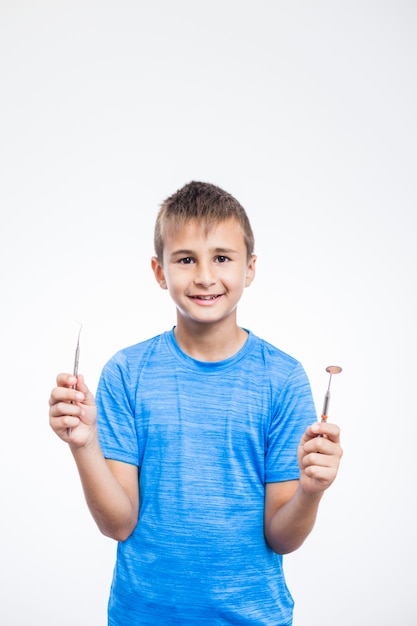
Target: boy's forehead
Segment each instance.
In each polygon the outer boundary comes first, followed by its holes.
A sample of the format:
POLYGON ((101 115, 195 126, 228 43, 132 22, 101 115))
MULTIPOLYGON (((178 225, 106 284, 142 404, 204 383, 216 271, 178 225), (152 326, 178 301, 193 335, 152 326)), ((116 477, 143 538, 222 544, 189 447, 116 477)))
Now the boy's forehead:
POLYGON ((238 221, 234 217, 230 217, 223 220, 209 220, 193 218, 180 222, 176 220, 171 220, 167 221, 163 229, 162 235, 164 243, 177 239, 198 237, 211 238, 212 236, 222 238, 241 238, 244 245, 244 237, 242 229, 238 221))

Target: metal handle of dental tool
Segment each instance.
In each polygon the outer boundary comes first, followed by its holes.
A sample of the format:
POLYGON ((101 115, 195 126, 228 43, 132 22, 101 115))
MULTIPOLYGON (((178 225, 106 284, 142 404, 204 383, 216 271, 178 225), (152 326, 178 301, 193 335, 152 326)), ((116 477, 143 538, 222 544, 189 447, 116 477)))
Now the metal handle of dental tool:
MULTIPOLYGON (((80 349, 80 336, 82 328, 82 325, 79 321, 80 327, 77 342, 75 354, 74 364, 73 371, 73 376, 77 376, 78 372, 79 359, 80 349)), ((76 385, 74 385, 73 389, 76 389, 76 385)))
MULTIPOLYGON (((82 328, 82 326, 81 322, 77 322, 80 326, 78 334, 77 343, 75 353, 73 372, 73 376, 77 377, 78 371, 79 362, 80 348, 80 336, 82 328)), ((72 431, 72 429, 71 428, 67 428, 67 435, 70 436, 72 431)), ((72 387, 74 389, 78 388, 76 384, 72 387)))
POLYGON ((330 388, 332 376, 338 374, 343 370, 340 366, 333 366, 335 365, 326 367, 326 372, 328 372, 330 376, 329 377, 328 387, 324 397, 323 409, 322 410, 321 421, 326 421, 328 417, 328 408, 330 400, 330 388))

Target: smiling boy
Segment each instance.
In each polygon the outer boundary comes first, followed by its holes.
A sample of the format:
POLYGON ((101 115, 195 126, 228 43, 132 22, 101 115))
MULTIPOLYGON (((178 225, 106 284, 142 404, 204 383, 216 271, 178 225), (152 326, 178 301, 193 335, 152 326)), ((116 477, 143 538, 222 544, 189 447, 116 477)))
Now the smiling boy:
POLYGON ((167 290, 177 309, 174 329, 118 352, 104 367, 95 400, 81 376, 59 375, 50 399, 50 422, 54 431, 69 444, 79 472, 89 508, 101 532, 120 541, 109 603, 109 626, 189 626, 202 622, 212 625, 291 625, 293 602, 282 572, 282 555, 298 548, 313 528, 321 496, 335 478, 342 453, 337 426, 317 422, 309 384, 301 363, 237 325, 237 307, 243 292, 254 280, 256 260, 252 230, 245 211, 234 197, 212 184, 191 182, 162 203, 156 222, 152 269, 160 287, 167 290))

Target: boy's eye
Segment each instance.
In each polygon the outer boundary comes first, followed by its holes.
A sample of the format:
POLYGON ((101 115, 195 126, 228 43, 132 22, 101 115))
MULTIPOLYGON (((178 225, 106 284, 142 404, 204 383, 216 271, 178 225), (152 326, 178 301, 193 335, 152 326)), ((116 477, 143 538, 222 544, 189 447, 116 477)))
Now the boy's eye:
POLYGON ((179 260, 180 265, 181 264, 191 264, 193 261, 194 260, 190 257, 186 257, 179 260))
POLYGON ((217 262, 222 263, 228 262, 229 258, 223 255, 220 255, 216 257, 217 262))

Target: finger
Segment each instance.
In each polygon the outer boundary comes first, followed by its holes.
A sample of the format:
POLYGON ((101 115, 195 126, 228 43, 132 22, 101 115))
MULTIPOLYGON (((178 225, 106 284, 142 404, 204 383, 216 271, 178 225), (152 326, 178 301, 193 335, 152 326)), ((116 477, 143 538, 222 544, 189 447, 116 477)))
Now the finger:
POLYGON ((317 422, 313 424, 307 429, 306 434, 310 437, 326 437, 335 443, 339 443, 340 439, 340 428, 336 424, 328 423, 326 420, 321 422, 317 422))
POLYGON ((92 405, 95 403, 95 399, 93 394, 85 383, 83 375, 79 374, 77 377, 77 390, 83 393, 84 395, 83 403, 85 404, 92 405))
POLYGON ((73 387, 57 387, 52 390, 49 401, 50 408, 51 407, 60 403, 78 403, 83 401, 85 397, 83 392, 78 390, 73 387))
POLYGON ((65 434, 67 439, 71 435, 72 431, 76 430, 80 423, 80 419, 73 417, 69 416, 65 416, 60 419, 59 423, 55 424, 53 428, 57 433, 61 435, 65 434))
POLYGON ((313 479, 318 481, 324 485, 330 485, 334 480, 337 474, 337 465, 329 464, 331 465, 324 465, 312 464, 306 466, 303 471, 308 478, 313 479))
POLYGON ((328 438, 323 436, 321 437, 317 436, 314 438, 309 440, 302 445, 302 450, 304 454, 312 453, 315 452, 326 455, 338 454, 340 446, 337 442, 335 442, 328 438))
POLYGON ((71 374, 67 373, 61 373, 56 377, 56 382, 58 387, 68 387, 66 388, 72 387, 77 384, 77 378, 71 374))
POLYGON ((322 468, 338 468, 342 454, 342 450, 339 445, 320 439, 316 442, 310 442, 304 446, 303 453, 300 458, 301 467, 305 469, 313 467, 322 468))
POLYGON ((82 418, 82 410, 77 405, 65 403, 60 403, 51 407, 49 414, 49 423, 54 432, 55 432, 61 437, 67 431, 76 428, 79 424, 82 418))
POLYGON ((337 462, 337 456, 332 454, 325 454, 321 452, 317 451, 313 451, 306 454, 302 457, 302 466, 305 468, 315 466, 323 468, 333 467, 337 462))
POLYGON ((78 390, 84 392, 82 393, 86 394, 90 391, 85 383, 83 374, 78 374, 76 378, 76 386, 78 390))
POLYGON ((59 426, 74 427, 85 417, 85 411, 82 404, 70 402, 58 402, 50 407, 49 414, 49 420, 54 429, 61 427, 59 426))
POLYGON ((49 402, 50 407, 49 412, 51 416, 56 416, 68 414, 79 413, 80 411, 80 405, 85 395, 73 388, 63 388, 59 387, 52 390, 49 402))

